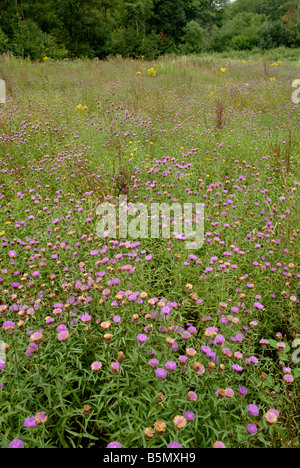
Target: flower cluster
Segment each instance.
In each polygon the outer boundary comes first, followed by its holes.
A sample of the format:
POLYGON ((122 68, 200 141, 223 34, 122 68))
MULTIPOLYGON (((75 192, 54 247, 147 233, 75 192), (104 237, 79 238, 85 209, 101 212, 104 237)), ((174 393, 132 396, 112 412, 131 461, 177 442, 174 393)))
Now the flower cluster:
MULTIPOLYGON (((285 445, 286 420, 291 421, 289 434, 294 435, 297 366, 292 357, 292 344, 296 334, 300 274, 297 260, 299 236, 297 217, 299 194, 296 130, 299 109, 286 100, 295 69, 276 65, 276 104, 269 80, 261 75, 261 66, 247 65, 247 83, 238 79, 242 64, 228 59, 228 68, 200 66, 205 75, 199 88, 199 62, 192 60, 188 87, 186 69, 178 68, 171 78, 163 66, 159 67, 159 79, 127 79, 115 60, 89 66, 81 61, 68 68, 52 61, 50 65, 25 63, 28 80, 13 71, 19 63, 3 61, 4 72, 11 76, 12 96, 0 111, 1 132, 0 177, 0 281, 1 289, 0 320, 0 378, 2 445, 15 448, 48 446, 186 448, 267 447, 285 445), (115 219, 116 236, 110 236, 110 214, 101 215, 108 227, 103 236, 98 236, 99 204, 118 209, 121 195, 127 195, 127 220, 131 220, 131 211, 142 204, 148 210, 143 221, 157 221, 161 233, 170 230, 170 236, 127 237, 122 234, 120 212, 115 219), (203 245, 196 249, 185 249, 190 230, 198 227, 199 218, 185 207, 200 204, 204 207, 203 245), (61 99, 51 102, 43 88, 35 90, 34 103, 27 83, 36 83, 36 69, 48 75, 61 99), (170 207, 157 215, 154 203, 170 207), (180 218, 174 216, 174 203, 182 207, 180 218), (86 96, 88 107, 76 102, 86 96)), ((149 77, 158 76, 155 65, 147 70, 149 77)))

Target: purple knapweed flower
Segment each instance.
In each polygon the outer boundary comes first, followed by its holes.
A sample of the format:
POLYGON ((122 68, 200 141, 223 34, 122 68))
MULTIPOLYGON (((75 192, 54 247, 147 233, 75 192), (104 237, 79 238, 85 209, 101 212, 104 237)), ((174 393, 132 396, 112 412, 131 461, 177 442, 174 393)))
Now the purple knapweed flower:
POLYGON ((150 359, 148 362, 148 363, 152 368, 156 368, 159 364, 159 361, 157 359, 153 358, 154 359, 150 359))
POLYGON ((257 433, 257 429, 256 425, 252 424, 248 424, 247 426, 247 430, 250 435, 256 434, 257 433))
POLYGON ((24 427, 27 428, 35 427, 36 425, 36 421, 34 416, 32 417, 28 417, 30 418, 25 419, 24 423, 24 427))
POLYGON ((165 365, 165 366, 167 370, 167 371, 171 372, 177 368, 177 364, 176 363, 172 361, 168 361, 165 365))
POLYGON ((9 447, 10 448, 24 448, 24 444, 22 440, 18 439, 14 439, 14 440, 10 442, 9 447))
POLYGON ((247 410, 248 408, 248 413, 252 416, 258 416, 259 412, 259 408, 254 404, 249 404, 247 410))
POLYGON ((164 370, 166 369, 161 368, 157 368, 155 371, 156 376, 158 379, 162 379, 166 378, 167 374, 168 373, 164 370))
POLYGON ((138 334, 137 336, 137 340, 141 343, 142 343, 146 342, 148 338, 147 335, 143 334, 138 334))
POLYGON ((184 413, 184 417, 188 420, 186 421, 191 421, 195 419, 195 415, 192 411, 188 411, 184 413))
POLYGON ((120 443, 116 442, 112 442, 108 444, 107 447, 108 448, 122 448, 122 445, 120 443))

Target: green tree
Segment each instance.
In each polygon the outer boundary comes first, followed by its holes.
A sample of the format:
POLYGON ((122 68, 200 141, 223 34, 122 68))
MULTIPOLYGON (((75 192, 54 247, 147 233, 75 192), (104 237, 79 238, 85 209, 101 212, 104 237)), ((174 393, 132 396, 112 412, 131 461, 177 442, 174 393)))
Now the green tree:
POLYGON ((0 53, 3 53, 8 51, 9 47, 9 40, 8 38, 2 30, 0 27, 0 53))
POLYGON ((203 50, 204 46, 205 36, 205 30, 196 20, 191 20, 183 29, 183 34, 184 32, 183 39, 184 44, 183 51, 186 53, 198 53, 203 50))
POLYGON ((220 51, 228 49, 245 50, 259 46, 260 40, 261 30, 267 22, 265 15, 261 15, 249 12, 243 12, 235 15, 232 19, 225 21, 221 28, 214 27, 210 39, 210 49, 220 51))
POLYGON ((0 51, 9 49, 14 53, 40 57, 44 54, 54 57, 66 56, 77 57, 83 56, 104 58, 110 54, 118 54, 134 56, 144 55, 150 58, 159 54, 172 52, 198 53, 204 49, 222 51, 226 49, 249 49, 258 46, 264 49, 281 45, 292 47, 299 47, 299 14, 300 4, 299 0, 228 0, 0 0, 0 51))
POLYGON ((285 41, 287 46, 294 47, 300 47, 300 2, 296 2, 290 4, 284 16, 281 18, 285 41))
POLYGON ((123 2, 120 6, 118 35, 117 33, 115 37, 119 37, 123 45, 122 49, 126 51, 126 55, 142 55, 145 53, 146 45, 146 38, 149 33, 149 19, 151 18, 153 7, 153 0, 132 0, 123 2))
POLYGON ((151 26, 161 37, 161 44, 163 45, 169 43, 179 42, 182 36, 183 29, 186 24, 185 6, 185 2, 182 0, 154 0, 153 2, 154 6, 153 10, 153 14, 150 20, 151 26))
POLYGON ((29 56, 33 59, 41 59, 45 56, 47 56, 58 59, 62 58, 68 53, 65 49, 58 46, 52 36, 42 31, 33 20, 29 19, 25 21, 20 21, 19 25, 15 32, 13 38, 10 42, 10 49, 14 55, 21 56, 29 56))

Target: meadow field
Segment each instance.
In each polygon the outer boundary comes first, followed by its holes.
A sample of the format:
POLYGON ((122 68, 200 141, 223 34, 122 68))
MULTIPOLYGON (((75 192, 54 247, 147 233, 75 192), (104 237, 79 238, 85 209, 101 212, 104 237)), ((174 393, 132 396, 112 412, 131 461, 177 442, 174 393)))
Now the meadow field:
POLYGON ((6 84, 6 104, 0 104, 0 402, 0 448, 299 448, 299 364, 300 360, 299 181, 299 101, 292 100, 294 80, 300 79, 299 50, 294 50, 292 59, 275 51, 260 55, 162 57, 155 62, 127 59, 54 61, 47 57, 40 63, 4 55, 0 56, 0 77, 6 84), (157 217, 161 229, 170 222, 171 236, 120 236, 118 224, 115 237, 98 235, 99 209, 105 202, 117 208, 122 195, 130 206, 147 206, 150 223, 152 204, 203 206, 203 216, 199 222, 194 212, 181 217, 184 227, 203 222, 203 241, 198 248, 188 248, 173 215, 157 217))

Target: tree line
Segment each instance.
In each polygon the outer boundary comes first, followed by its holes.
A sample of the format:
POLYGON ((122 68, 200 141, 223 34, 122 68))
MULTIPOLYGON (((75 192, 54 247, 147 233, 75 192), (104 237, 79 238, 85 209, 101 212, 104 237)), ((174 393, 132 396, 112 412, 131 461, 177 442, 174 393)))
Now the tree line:
POLYGON ((294 0, 223 0, 0 0, 0 53, 10 52, 16 56, 31 57, 32 59, 76 57, 83 57, 103 59, 110 55, 119 54, 123 56, 153 58, 166 53, 175 53, 188 54, 213 51, 220 52, 231 50, 250 50, 254 48, 267 49, 280 46, 293 47, 300 47, 300 0, 294 0))

